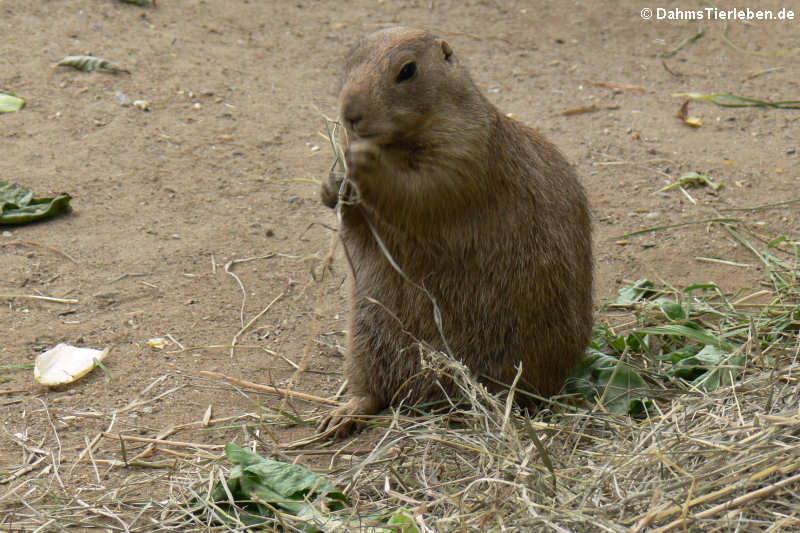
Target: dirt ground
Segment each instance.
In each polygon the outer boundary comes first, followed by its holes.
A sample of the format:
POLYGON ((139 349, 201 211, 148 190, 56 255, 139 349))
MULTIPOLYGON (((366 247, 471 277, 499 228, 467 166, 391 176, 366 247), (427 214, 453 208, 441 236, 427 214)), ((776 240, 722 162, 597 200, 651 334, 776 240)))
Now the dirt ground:
MULTIPOLYGON (((362 34, 394 24, 424 27, 443 35, 471 70, 477 83, 502 110, 543 131, 575 164, 591 198, 595 224, 596 302, 610 299, 623 281, 646 277, 680 286, 713 280, 731 295, 757 284, 763 275, 757 260, 717 225, 698 224, 623 238, 626 233, 652 227, 720 217, 743 219, 767 239, 781 235, 800 240, 799 204, 768 209, 742 210, 797 198, 800 179, 800 110, 725 108, 693 101, 688 113, 702 118, 703 126, 691 129, 675 116, 683 101, 672 93, 731 93, 768 100, 800 100, 800 10, 793 21, 702 21, 703 35, 669 58, 658 56, 698 32, 697 21, 642 20, 642 7, 700 9, 701 3, 536 2, 446 1, 261 2, 254 0, 159 0, 155 7, 140 7, 110 0, 0 2, 3 52, 0 56, 0 87, 28 100, 24 111, 0 116, 0 180, 25 184, 41 196, 71 193, 73 213, 42 223, 0 229, 0 365, 30 364, 40 352, 60 342, 98 348, 114 345, 106 362, 112 380, 98 370, 71 386, 52 391, 35 384, 31 370, 0 372, 0 477, 20 463, 24 444, 61 453, 67 466, 100 430, 152 438, 172 425, 201 421, 210 405, 213 418, 277 410, 281 399, 240 390, 198 372, 205 370, 330 397, 341 385, 341 346, 346 325, 346 263, 337 254, 333 276, 319 282, 313 276, 330 247, 336 217, 318 201, 318 183, 333 162, 322 116, 336 116, 336 79, 344 53, 362 34), (63 56, 89 53, 115 61, 131 74, 85 73, 52 66, 63 56), (725 186, 716 193, 704 188, 655 192, 690 171, 704 172, 725 186), (276 302, 237 339, 240 349, 228 350, 235 334, 277 297, 276 302), (36 301, 29 294, 75 299, 75 304, 36 301), (161 336, 169 341, 162 350, 151 348, 148 341, 161 336), (564 115, 564 111, 596 106, 595 112, 564 115), (149 112, 130 104, 135 100, 149 101, 149 112), (305 357, 305 372, 294 371, 305 357)), ((186 429, 170 436, 175 440, 219 445, 243 436, 241 428, 186 429)), ((102 441, 94 452, 96 458, 121 459, 119 442, 102 441)), ((61 474, 67 484, 95 479, 88 465, 61 474)), ((0 484, 1 513, 14 513, 19 494, 8 494, 0 484)), ((311 425, 275 430, 281 440, 312 433, 311 425)), ((779 11, 792 2, 765 1, 749 7, 779 11)), ((292 401, 285 409, 304 411, 310 406, 292 401)), ((719 8, 748 7, 725 1, 719 8)), ((110 490, 118 477, 105 477, 110 490)))

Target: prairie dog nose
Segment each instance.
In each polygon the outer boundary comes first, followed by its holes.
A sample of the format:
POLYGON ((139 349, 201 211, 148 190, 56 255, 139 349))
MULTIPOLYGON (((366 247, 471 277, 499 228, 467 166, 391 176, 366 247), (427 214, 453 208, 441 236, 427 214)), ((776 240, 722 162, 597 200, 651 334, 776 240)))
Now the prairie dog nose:
POLYGON ((359 126, 363 129, 365 121, 363 120, 367 114, 368 105, 366 100, 368 96, 356 91, 349 91, 346 89, 342 92, 341 99, 341 117, 344 123, 345 127, 357 133, 359 126))
POLYGON ((346 127, 351 130, 356 131, 357 124, 362 121, 362 116, 361 112, 353 111, 349 113, 345 109, 344 119, 346 127))

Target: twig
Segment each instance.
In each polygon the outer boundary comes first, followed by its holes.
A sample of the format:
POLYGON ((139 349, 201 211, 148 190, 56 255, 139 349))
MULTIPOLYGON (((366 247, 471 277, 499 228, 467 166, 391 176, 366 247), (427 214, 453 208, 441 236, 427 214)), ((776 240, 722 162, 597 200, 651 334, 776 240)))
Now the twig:
POLYGON ((65 298, 61 298, 45 296, 36 295, 14 294, 0 294, 0 299, 30 299, 50 302, 54 303, 75 304, 79 303, 78 299, 65 298))
POLYGON ((132 401, 124 407, 117 410, 115 410, 115 414, 120 414, 126 412, 130 410, 147 404, 156 401, 185 387, 185 385, 179 385, 157 395, 150 399, 146 400, 139 400, 138 398, 132 401))
POLYGON ((640 86, 610 82, 590 82, 595 86, 607 88, 620 90, 645 91, 645 88, 640 86))
POLYGON ((263 310, 256 315, 234 335, 233 339, 230 346, 230 353, 231 359, 234 355, 234 351, 238 341, 239 337, 248 329, 271 308, 273 304, 283 297, 285 293, 281 293, 273 299, 263 310))
POLYGON ((338 406, 342 405, 342 402, 312 395, 296 391, 270 386, 233 378, 217 372, 207 371, 199 371, 200 374, 206 376, 224 380, 234 385, 254 390, 276 394, 283 397, 292 397, 297 399, 329 405, 338 406))
POLYGON ((103 432, 102 436, 107 439, 146 443, 151 443, 159 445, 175 447, 194 448, 209 450, 223 449, 225 445, 216 445, 166 440, 157 439, 118 434, 103 432))
POLYGON ((725 212, 748 211, 756 211, 763 210, 784 208, 789 206, 793 204, 800 203, 800 198, 793 199, 780 202, 758 206, 751 207, 733 208, 724 208, 719 211, 725 212))
POLYGON ((697 220, 674 224, 658 226, 636 231, 619 236, 610 238, 609 240, 623 239, 629 237, 658 231, 688 226, 690 225, 718 223, 724 224, 737 223, 741 221, 739 219, 731 218, 726 218, 714 218, 697 220))
POLYGON ((709 257, 700 256, 696 256, 695 259, 699 261, 715 263, 722 264, 730 266, 742 267, 747 268, 752 268, 755 266, 751 264, 740 263, 732 261, 715 258, 709 257))
POLYGON ((572 116, 590 113, 603 110, 616 110, 620 108, 620 105, 616 104, 608 105, 604 106, 600 106, 593 104, 591 105, 583 106, 575 108, 568 109, 562 112, 557 113, 553 116, 572 116))
POLYGON ((683 76, 683 74, 674 72, 673 70, 669 68, 669 67, 664 59, 663 60, 662 58, 661 63, 664 69, 670 74, 675 77, 679 78, 683 76))
MULTIPOLYGON (((101 485, 102 481, 97 466, 97 462, 93 455, 92 450, 94 444, 89 442, 86 436, 85 439, 87 446, 84 451, 88 453, 89 459, 92 465, 98 485, 101 485)), ((80 458, 74 462, 72 467, 69 472, 71 472, 81 459, 80 458)), ((98 434, 93 441, 95 443, 99 441, 102 435, 98 434)))
POLYGON ((15 480, 33 470, 43 461, 48 457, 43 455, 31 463, 24 467, 5 477, 0 478, 0 484, 6 484, 11 482, 15 480))
POLYGON ((233 261, 228 261, 224 266, 224 272, 232 276, 235 280, 239 286, 242 293, 242 301, 240 307, 240 323, 244 328, 244 312, 247 296, 245 287, 240 278, 233 272, 229 269, 234 265, 233 261))
MULTIPOLYGON (((48 407, 46 402, 41 398, 36 398, 42 405, 46 415, 47 419, 55 437, 58 450, 57 460, 53 455, 54 461, 54 471, 60 483, 60 478, 57 473, 57 465, 60 465, 61 463, 62 446, 60 437, 53 421, 48 407)), ((52 457, 52 450, 50 453, 52 457)))
POLYGON ((73 465, 70 469, 70 475, 79 461, 80 462, 85 456, 91 452, 92 448, 99 442, 102 437, 102 433, 98 433, 92 440, 92 441, 87 443, 87 445, 84 449, 78 456, 73 465))
POLYGON ((773 67, 753 73, 749 73, 742 81, 748 81, 760 76, 770 73, 784 70, 784 67, 773 67))

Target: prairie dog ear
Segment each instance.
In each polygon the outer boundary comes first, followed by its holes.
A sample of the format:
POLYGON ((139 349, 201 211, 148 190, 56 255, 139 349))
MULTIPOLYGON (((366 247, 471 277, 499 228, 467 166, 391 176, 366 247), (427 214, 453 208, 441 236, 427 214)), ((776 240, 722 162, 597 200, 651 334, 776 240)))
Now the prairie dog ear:
POLYGON ((446 41, 441 39, 437 39, 437 43, 440 45, 445 60, 450 61, 453 54, 453 50, 450 45, 446 41))

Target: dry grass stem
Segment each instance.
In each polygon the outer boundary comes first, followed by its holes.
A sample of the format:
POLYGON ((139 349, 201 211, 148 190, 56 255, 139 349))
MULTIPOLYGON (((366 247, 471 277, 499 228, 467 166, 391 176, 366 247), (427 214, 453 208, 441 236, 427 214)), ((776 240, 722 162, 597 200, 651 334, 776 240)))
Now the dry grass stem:
POLYGON ((128 435, 105 433, 101 433, 104 438, 114 439, 121 441, 125 441, 145 443, 151 443, 166 446, 203 449, 210 450, 221 449, 225 447, 222 445, 214 445, 195 443, 147 438, 128 435))
POLYGON ((67 298, 62 298, 39 295, 15 294, 0 294, 0 299, 26 299, 42 301, 53 303, 72 304, 76 304, 80 302, 77 299, 67 298))
POLYGON ((301 392, 256 383, 227 376, 218 372, 202 371, 198 374, 219 379, 220 379, 237 386, 248 389, 275 394, 285 398, 288 397, 327 405, 340 406, 342 402, 301 392))
MULTIPOLYGON (((281 293, 273 299, 262 311, 257 314, 234 335, 230 347, 230 356, 233 357, 235 348, 241 335, 245 332, 259 319, 271 309, 272 305, 285 295, 281 293)), ((243 298, 242 307, 242 311, 244 308, 244 300, 243 298)), ((243 285, 242 288, 244 290, 243 285)))

